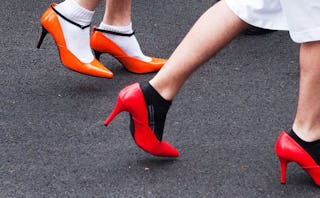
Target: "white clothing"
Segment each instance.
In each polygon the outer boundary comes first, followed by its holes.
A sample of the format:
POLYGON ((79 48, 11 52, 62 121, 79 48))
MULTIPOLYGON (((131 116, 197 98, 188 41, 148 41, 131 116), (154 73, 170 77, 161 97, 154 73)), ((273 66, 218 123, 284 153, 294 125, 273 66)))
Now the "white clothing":
POLYGON ((254 26, 263 28, 267 29, 284 30, 288 30, 293 41, 299 43, 301 43, 320 40, 320 0, 226 0, 226 2, 229 7, 236 15, 249 24, 254 26))

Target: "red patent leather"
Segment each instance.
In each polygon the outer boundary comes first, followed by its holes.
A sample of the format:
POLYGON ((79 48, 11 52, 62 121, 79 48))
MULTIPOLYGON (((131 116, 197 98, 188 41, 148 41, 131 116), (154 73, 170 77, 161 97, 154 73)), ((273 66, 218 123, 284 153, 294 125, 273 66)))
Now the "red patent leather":
POLYGON ((120 112, 125 111, 129 112, 132 116, 134 123, 134 139, 137 145, 145 151, 151 154, 156 156, 167 157, 178 157, 180 152, 164 140, 160 142, 157 138, 154 133, 148 125, 148 114, 143 94, 139 84, 135 83, 126 87, 120 91, 116 105, 113 111, 107 119, 106 119, 105 123, 106 127, 120 112))
POLYGON ((275 151, 279 159, 280 163, 280 170, 281 178, 280 180, 282 184, 286 183, 286 172, 287 164, 291 162, 295 162, 299 164, 312 178, 317 185, 320 186, 320 167, 306 151, 292 138, 284 131, 283 131, 278 138, 278 139, 275 146, 275 151))

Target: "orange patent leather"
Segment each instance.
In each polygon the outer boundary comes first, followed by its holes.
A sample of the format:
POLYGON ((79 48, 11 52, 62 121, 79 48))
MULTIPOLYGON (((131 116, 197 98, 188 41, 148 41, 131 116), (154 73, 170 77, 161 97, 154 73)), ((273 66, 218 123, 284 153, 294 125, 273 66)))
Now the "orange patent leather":
POLYGON ((154 58, 154 56, 150 62, 146 62, 136 58, 128 56, 120 47, 108 38, 101 32, 97 31, 93 27, 93 33, 92 31, 90 42, 91 48, 95 51, 96 57, 99 60, 100 55, 103 53, 107 53, 111 55, 117 59, 127 70, 131 72, 140 74, 154 72, 158 71, 165 64, 166 60, 164 59, 158 58, 154 58))
POLYGON ((43 27, 43 34, 39 42, 38 47, 39 49, 42 42, 47 32, 51 34, 55 41, 58 48, 61 61, 66 67, 72 70, 76 71, 80 73, 98 77, 113 78, 113 73, 105 67, 95 58, 92 62, 88 63, 84 63, 79 60, 72 52, 68 50, 64 37, 59 21, 57 13, 53 10, 51 6, 55 7, 56 5, 54 2, 44 13, 41 18, 41 23, 43 27))
POLYGON ((151 154, 156 156, 167 157, 179 157, 179 151, 165 141, 159 141, 154 133, 148 124, 148 112, 142 91, 139 84, 135 83, 125 88, 120 91, 116 105, 113 111, 107 119, 106 119, 105 123, 106 127, 120 112, 125 111, 129 112, 131 114, 133 122, 133 129, 132 134, 135 141, 137 145, 145 151, 151 154))
POLYGON ((318 186, 320 186, 320 167, 309 154, 309 153, 304 150, 299 144, 284 131, 283 131, 278 138, 278 139, 275 146, 275 151, 279 159, 280 163, 280 171, 281 177, 280 181, 284 184, 286 181, 286 172, 287 164, 291 162, 295 162, 299 164, 311 177, 318 186))

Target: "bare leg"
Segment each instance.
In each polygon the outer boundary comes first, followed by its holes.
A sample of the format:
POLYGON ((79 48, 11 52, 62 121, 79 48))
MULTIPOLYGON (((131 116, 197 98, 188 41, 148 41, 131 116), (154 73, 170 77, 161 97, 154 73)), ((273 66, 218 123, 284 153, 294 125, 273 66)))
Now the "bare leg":
POLYGON ((299 100, 298 104, 296 117, 293 125, 293 129, 300 138, 306 141, 314 141, 320 139, 320 55, 320 41, 307 43, 302 44, 300 48, 300 81, 299 100))
POLYGON ((100 2, 100 0, 89 0, 91 1, 85 0, 75 0, 80 6, 89 10, 94 11, 99 4, 100 2))
POLYGON ((152 150, 147 150, 147 147, 154 148, 159 148, 162 156, 178 157, 179 153, 176 149, 165 141, 161 141, 167 112, 170 106, 171 102, 165 100, 172 100, 182 85, 193 71, 210 58, 231 41, 236 35, 247 27, 247 24, 238 18, 227 6, 225 1, 221 1, 208 10, 196 23, 178 47, 165 65, 155 77, 148 83, 133 84, 120 91, 117 105, 114 110, 106 120, 105 124, 108 125, 115 116, 126 107, 126 111, 132 114, 132 123, 138 121, 139 125, 133 124, 136 126, 144 126, 139 128, 134 127, 132 131, 134 137, 140 137, 135 140, 140 147, 157 156, 158 151, 152 150), (152 119, 144 119, 146 115, 152 117, 152 119), (143 114, 148 111, 147 115, 143 114))
POLYGON ((131 0, 108 0, 109 1, 106 1, 105 15, 104 13, 103 23, 111 25, 120 26, 125 26, 131 23, 131 4, 132 4, 131 0))
POLYGON ((172 100, 175 96, 183 84, 187 79, 198 67, 209 59, 225 46, 237 35, 247 27, 248 25, 232 12, 224 1, 220 1, 214 5, 203 14, 195 24, 171 56, 167 63, 164 66, 150 82, 150 83, 159 93, 162 97, 168 100, 172 100))

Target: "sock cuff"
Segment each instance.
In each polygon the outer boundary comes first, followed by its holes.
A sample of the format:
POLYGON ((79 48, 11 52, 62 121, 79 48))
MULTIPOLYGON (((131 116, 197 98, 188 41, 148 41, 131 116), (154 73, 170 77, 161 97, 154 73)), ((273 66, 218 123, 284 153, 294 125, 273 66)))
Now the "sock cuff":
POLYGON ((87 25, 91 23, 93 15, 94 15, 95 11, 87 10, 89 9, 84 8, 78 4, 75 0, 65 0, 64 2, 57 5, 56 8, 59 11, 66 17, 71 20, 76 22, 82 25, 87 25))
POLYGON ((313 158, 318 165, 320 165, 320 150, 319 152, 320 144, 320 140, 315 141, 311 142, 307 142, 303 140, 299 137, 298 137, 296 133, 291 129, 288 134, 289 134, 289 136, 293 138, 309 155, 313 158))
POLYGON ((315 141, 311 142, 307 142, 301 139, 293 130, 294 129, 291 129, 288 134, 300 145, 304 147, 309 146, 316 145, 320 144, 320 140, 315 141))
POLYGON ((101 21, 99 28, 110 31, 120 33, 129 34, 133 32, 132 25, 131 21, 130 24, 126 26, 118 26, 106 24, 102 22, 101 21))
MULTIPOLYGON (((148 82, 143 82, 145 83, 141 83, 141 85, 140 85, 144 93, 150 97, 151 101, 154 103, 158 104, 163 107, 168 108, 171 106, 172 102, 172 101, 167 100, 162 97, 152 85, 148 82)), ((147 101, 145 102, 149 103, 148 98, 146 99, 147 101)))

